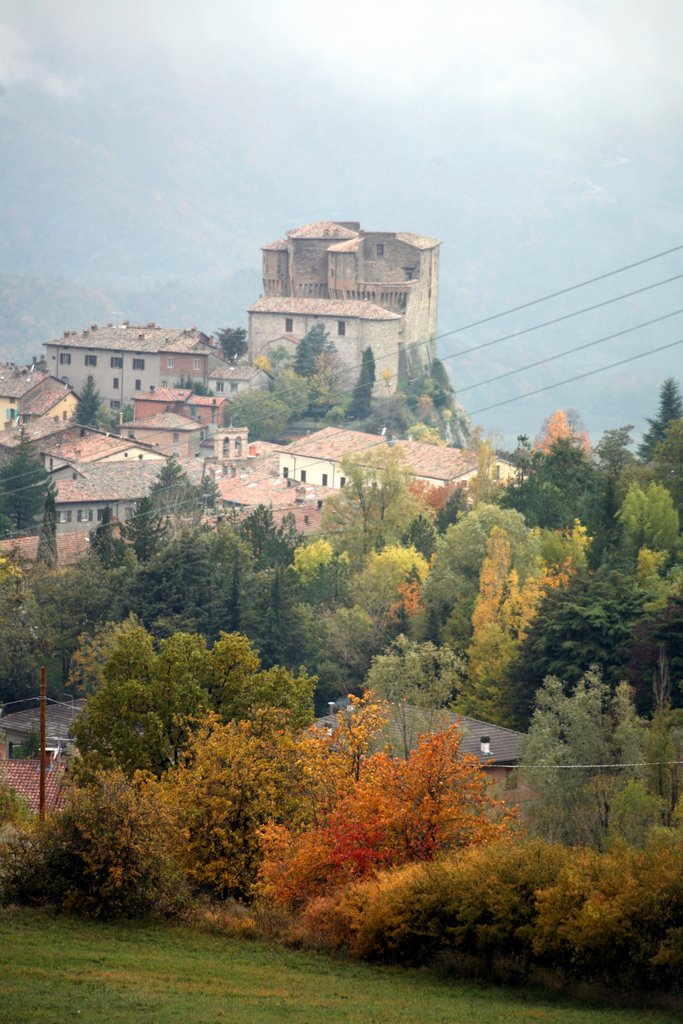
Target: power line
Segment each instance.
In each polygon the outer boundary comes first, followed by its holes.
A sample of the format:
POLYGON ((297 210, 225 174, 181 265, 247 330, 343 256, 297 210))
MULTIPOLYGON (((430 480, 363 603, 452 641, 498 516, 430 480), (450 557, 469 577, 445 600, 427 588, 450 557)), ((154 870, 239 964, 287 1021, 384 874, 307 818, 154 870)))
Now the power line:
MULTIPOLYGON (((465 350, 450 354, 441 358, 441 362, 467 355, 538 330, 615 303, 683 278, 683 273, 600 302, 526 328, 511 333, 465 350)), ((436 341, 459 331, 451 331, 445 334, 437 335, 436 341)))
POLYGON ((645 264, 679 251, 683 250, 683 245, 679 245, 621 267, 540 297, 454 329, 437 337, 442 338, 454 333, 459 333, 501 318, 515 312, 518 312, 554 298, 571 292, 645 264))
POLYGON ((635 325, 572 348, 526 365, 517 368, 457 390, 457 396, 472 390, 516 374, 556 360, 566 356, 595 346, 671 318, 682 313, 683 309, 679 309, 672 312, 635 325))
POLYGON ((603 367, 570 377, 563 380, 525 393, 469 412, 468 415, 472 416, 491 409, 497 408, 546 391, 571 383, 646 357, 677 346, 683 343, 683 338, 676 341, 618 361, 607 365, 603 367))

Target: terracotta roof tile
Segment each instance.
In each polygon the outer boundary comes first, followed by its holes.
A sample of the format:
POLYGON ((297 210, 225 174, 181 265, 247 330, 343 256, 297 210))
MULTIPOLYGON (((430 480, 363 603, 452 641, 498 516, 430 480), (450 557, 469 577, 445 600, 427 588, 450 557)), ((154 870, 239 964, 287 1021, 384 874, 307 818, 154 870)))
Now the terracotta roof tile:
POLYGON ((21 412, 23 416, 39 416, 47 414, 56 404, 64 399, 69 394, 76 396, 71 386, 52 378, 41 388, 40 392, 34 395, 29 394, 21 405, 21 412))
POLYGON ((262 251, 280 251, 287 250, 287 242, 285 239, 281 239, 267 244, 261 247, 262 251))
POLYGON ((311 298, 281 297, 263 297, 258 300, 248 309, 248 313, 273 313, 324 316, 339 318, 355 318, 369 320, 402 320, 400 315, 369 302, 357 300, 346 300, 311 298))
POLYGON ((304 504, 317 506, 317 502, 333 492, 328 488, 302 484, 296 484, 279 476, 267 477, 255 476, 244 480, 237 477, 221 477, 216 482, 221 498, 225 502, 239 506, 252 508, 262 505, 273 508, 294 506, 301 497, 304 504))
POLYGON ((135 401, 156 401, 169 403, 172 402, 184 402, 186 398, 192 394, 191 388, 160 388, 162 387, 147 392, 143 392, 135 395, 135 401))
POLYGON ((279 449, 283 454, 302 455, 314 458, 334 461, 341 458, 345 455, 363 451, 386 443, 386 439, 380 435, 334 427, 328 427, 302 438, 298 439, 279 449))
POLYGON ((97 502, 136 501, 147 495, 165 463, 164 459, 156 460, 137 460, 133 462, 120 462, 96 463, 85 466, 77 465, 75 469, 87 474, 76 480, 60 480, 56 482, 57 496, 56 501, 57 505, 97 502))
POLYGON ((441 481, 453 481, 477 469, 477 456, 471 452, 461 449, 426 444, 421 442, 397 440, 393 443, 404 452, 407 464, 418 477, 429 477, 441 481))
MULTIPOLYGON (((12 759, 0 759, 0 779, 20 796, 27 800, 31 812, 36 815, 39 811, 40 779, 40 763, 36 760, 12 759)), ((45 786, 46 810, 51 814, 63 805, 65 796, 63 788, 65 779, 65 764, 57 761, 46 774, 45 786)))
POLYGON ((49 377, 47 373, 40 371, 32 371, 27 368, 18 368, 11 364, 0 364, 0 397, 7 398, 20 398, 42 381, 49 377))
POLYGON ((128 422, 123 425, 123 430, 138 429, 158 429, 180 431, 201 431, 203 425, 192 418, 172 412, 158 413, 128 422))
MULTIPOLYGON (((90 541, 89 536, 90 524, 84 524, 84 529, 76 532, 63 533, 57 532, 56 539, 58 563, 62 567, 76 563, 90 551, 90 541)), ((11 554, 17 552, 21 557, 31 560, 36 560, 39 540, 37 536, 0 540, 0 548, 11 554)))

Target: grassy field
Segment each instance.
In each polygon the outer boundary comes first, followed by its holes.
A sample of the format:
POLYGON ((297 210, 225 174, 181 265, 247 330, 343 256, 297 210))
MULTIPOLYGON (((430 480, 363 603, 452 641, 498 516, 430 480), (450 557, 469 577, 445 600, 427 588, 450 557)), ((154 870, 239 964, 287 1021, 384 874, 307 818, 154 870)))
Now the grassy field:
POLYGON ((500 1021, 510 1024, 670 1024, 676 1018, 663 1012, 574 1006, 530 993, 437 979, 424 972, 341 963, 321 955, 289 951, 171 926, 92 923, 39 911, 10 909, 0 911, 0 1021, 21 1024, 61 1024, 80 1020, 87 1024, 210 1024, 228 1022, 243 1024, 281 1024, 285 1022, 352 1024, 484 1024, 500 1021))

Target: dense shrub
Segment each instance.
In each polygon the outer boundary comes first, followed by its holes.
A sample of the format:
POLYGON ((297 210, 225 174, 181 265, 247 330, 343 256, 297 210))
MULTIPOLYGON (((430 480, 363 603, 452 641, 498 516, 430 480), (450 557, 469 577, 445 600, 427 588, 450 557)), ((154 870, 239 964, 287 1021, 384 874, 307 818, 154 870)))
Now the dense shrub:
POLYGON ((645 851, 622 846, 601 855, 589 850, 576 851, 560 872, 554 884, 545 887, 538 893, 538 919, 533 938, 534 955, 540 962, 558 967, 573 976, 625 987, 669 986, 683 979, 683 949, 681 922, 683 918, 683 836, 656 837, 645 851))
POLYGON ((32 903, 49 903, 93 917, 143 916, 153 912, 171 913, 182 907, 185 891, 183 879, 169 854, 169 835, 172 825, 171 817, 153 801, 151 790, 145 780, 129 782, 119 770, 99 774, 89 788, 73 790, 63 811, 29 831, 17 831, 7 836, 0 849, 0 892, 3 902, 32 903))

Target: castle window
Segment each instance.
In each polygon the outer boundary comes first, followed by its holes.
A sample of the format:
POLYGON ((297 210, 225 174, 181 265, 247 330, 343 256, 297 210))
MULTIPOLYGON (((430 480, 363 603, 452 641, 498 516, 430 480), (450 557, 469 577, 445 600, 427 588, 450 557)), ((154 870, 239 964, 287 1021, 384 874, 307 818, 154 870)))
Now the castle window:
POLYGON ((59 361, 60 365, 71 365, 71 353, 60 353, 59 361))
POLYGON ((123 368, 123 357, 111 357, 110 364, 112 368, 123 368))
POLYGON ((405 267, 404 270, 405 280, 408 281, 413 280, 415 275, 415 267, 405 267))
POLYGON ((97 366, 97 357, 94 355, 88 355, 88 353, 85 357, 85 366, 97 366))
POLYGON ((383 256, 384 254, 384 244, 380 243, 378 243, 376 247, 376 252, 377 256, 383 256))
POLYGON ((328 486, 328 474, 322 474, 322 486, 328 486))
POLYGON ((306 482, 306 472, 304 469, 300 474, 300 481, 302 482, 306 482))
POLYGON ((134 370, 144 370, 145 366, 145 360, 141 358, 133 358, 132 362, 132 366, 134 370))
POLYGON ((345 336, 346 330, 346 326, 345 321, 337 321, 337 330, 338 336, 345 336))
POLYGON ((142 383, 140 379, 135 379, 135 386, 134 386, 136 391, 141 391, 141 389, 142 383))
POLYGON ((119 377, 114 377, 112 383, 113 389, 118 389, 119 387, 119 377))
POLYGON ((293 330, 293 318, 285 318, 285 332, 290 334, 293 330))

